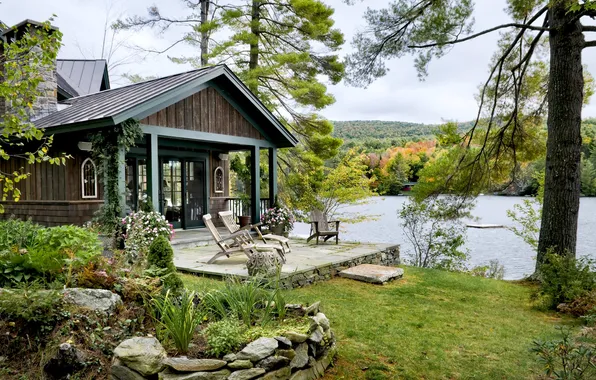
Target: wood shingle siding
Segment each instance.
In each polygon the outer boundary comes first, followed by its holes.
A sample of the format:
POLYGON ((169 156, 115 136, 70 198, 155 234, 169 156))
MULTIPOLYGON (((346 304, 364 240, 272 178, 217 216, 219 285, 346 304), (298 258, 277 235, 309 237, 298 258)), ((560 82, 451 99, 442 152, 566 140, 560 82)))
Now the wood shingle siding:
POLYGON ((265 139, 258 130, 215 89, 210 87, 192 95, 141 120, 140 123, 143 124, 213 133, 264 140, 265 139))

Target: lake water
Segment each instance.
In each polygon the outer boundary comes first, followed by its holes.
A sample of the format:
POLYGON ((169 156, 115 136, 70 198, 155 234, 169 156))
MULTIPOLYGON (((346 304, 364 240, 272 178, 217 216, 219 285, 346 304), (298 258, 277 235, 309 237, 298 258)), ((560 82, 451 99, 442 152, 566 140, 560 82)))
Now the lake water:
MULTIPOLYGON (((483 229, 467 228, 467 247, 470 253, 470 266, 483 265, 494 259, 498 259, 505 267, 505 279, 519 279, 533 272, 535 264, 535 253, 530 246, 508 229, 504 228, 494 229, 483 229)), ((393 243, 401 245, 402 258, 407 258, 411 253, 411 247, 403 235, 396 212, 408 198, 396 195, 396 197, 374 197, 367 204, 348 207, 343 210, 350 212, 357 212, 366 215, 376 215, 378 219, 354 224, 342 224, 340 240, 367 242, 393 243)), ((511 226, 515 224, 506 216, 506 211, 513 208, 513 205, 527 198, 517 197, 482 196, 477 199, 475 210, 471 213, 478 219, 477 223, 511 226)), ((580 205, 577 252, 579 257, 588 255, 596 258, 596 198, 582 198, 580 205)), ((292 233, 302 237, 307 237, 309 232, 309 225, 302 223, 297 223, 292 233)))

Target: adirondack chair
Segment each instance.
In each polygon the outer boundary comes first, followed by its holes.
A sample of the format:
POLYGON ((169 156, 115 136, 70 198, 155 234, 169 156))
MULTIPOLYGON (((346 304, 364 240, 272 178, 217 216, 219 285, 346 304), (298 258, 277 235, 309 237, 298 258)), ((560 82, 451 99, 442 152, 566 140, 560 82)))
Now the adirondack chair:
POLYGON ((311 220, 311 228, 310 235, 306 242, 308 242, 316 237, 316 244, 319 245, 319 237, 324 237, 324 242, 334 237, 338 245, 339 227, 340 221, 327 221, 326 217, 321 210, 313 209, 310 214, 311 220), (335 229, 330 228, 331 224, 335 224, 335 229))
POLYGON ((209 265, 219 258, 225 256, 229 258, 231 254, 239 253, 243 253, 250 257, 251 248, 261 251, 274 251, 278 253, 285 264, 285 257, 282 250, 278 246, 251 243, 246 237, 245 231, 239 231, 236 233, 222 237, 213 222, 210 214, 204 214, 203 219, 205 225, 221 250, 208 261, 209 265))
MULTIPOLYGON (((246 230, 246 231, 251 228, 256 232, 259 237, 265 244, 269 244, 267 240, 272 240, 279 243, 283 250, 285 255, 286 252, 291 252, 291 249, 289 243, 290 240, 286 237, 272 234, 267 234, 263 236, 259 228, 260 224, 251 225, 243 227, 240 227, 235 221, 232 211, 222 211, 218 213, 224 224, 230 233, 236 233, 237 231, 246 230)), ((251 239, 253 238, 248 234, 251 239)))

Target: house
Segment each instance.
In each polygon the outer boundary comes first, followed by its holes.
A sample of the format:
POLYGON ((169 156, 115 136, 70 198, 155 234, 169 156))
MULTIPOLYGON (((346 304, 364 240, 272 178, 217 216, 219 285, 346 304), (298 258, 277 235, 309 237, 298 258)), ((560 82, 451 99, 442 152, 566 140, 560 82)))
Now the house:
MULTIPOLYGON (((71 157, 64 167, 45 163, 32 165, 14 159, 0 162, 0 170, 9 171, 23 167, 32 175, 18 184, 21 194, 20 200, 3 202, 6 216, 11 214, 47 225, 81 224, 89 220, 104 202, 102 180, 98 175, 97 164, 91 159, 89 135, 110 128, 117 128, 129 118, 138 121, 144 135, 122 159, 117 176, 122 198, 129 210, 137 209, 139 198, 145 194, 151 197, 154 206, 177 228, 202 227, 202 215, 209 213, 216 217, 218 212, 229 208, 229 151, 249 151, 252 163, 251 214, 253 222, 259 221, 262 206, 272 202, 277 193, 277 149, 296 146, 297 140, 226 65, 220 65, 194 70, 117 88, 110 88, 106 62, 101 60, 58 60, 56 66, 45 75, 46 94, 36 100, 34 124, 54 136, 53 153, 68 153, 71 157), (269 164, 269 199, 261 200, 259 184, 260 154, 266 152, 269 164)), ((35 27, 35 22, 27 20, 1 34, 8 42, 21 28, 35 27)))

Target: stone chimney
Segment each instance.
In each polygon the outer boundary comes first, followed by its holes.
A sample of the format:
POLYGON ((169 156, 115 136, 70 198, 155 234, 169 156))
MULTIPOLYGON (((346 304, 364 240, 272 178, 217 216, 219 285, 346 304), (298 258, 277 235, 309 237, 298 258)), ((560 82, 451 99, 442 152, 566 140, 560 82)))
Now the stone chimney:
MULTIPOLYGON (((33 108, 30 115, 32 121, 41 118, 57 111, 57 85, 56 62, 52 64, 41 68, 40 72, 43 78, 38 87, 40 91, 39 95, 33 103, 33 108)), ((0 31, 0 37, 6 45, 19 40, 31 28, 40 28, 42 24, 36 21, 27 19, 10 28, 0 31)), ((0 116, 9 111, 11 99, 0 98, 0 116)), ((3 49, 3 45, 0 45, 0 81, 4 80, 3 78, 4 68, 2 63, 3 49)), ((50 33, 57 28, 52 27, 49 32, 50 33)))

